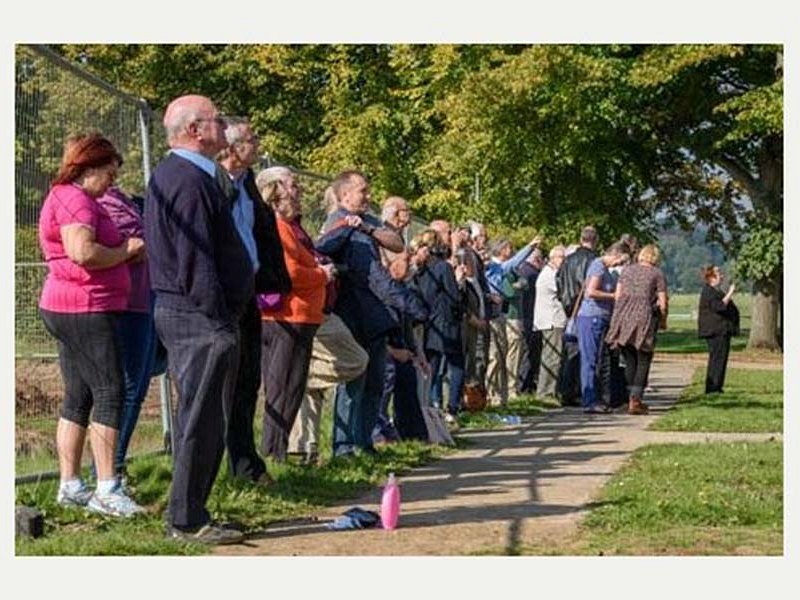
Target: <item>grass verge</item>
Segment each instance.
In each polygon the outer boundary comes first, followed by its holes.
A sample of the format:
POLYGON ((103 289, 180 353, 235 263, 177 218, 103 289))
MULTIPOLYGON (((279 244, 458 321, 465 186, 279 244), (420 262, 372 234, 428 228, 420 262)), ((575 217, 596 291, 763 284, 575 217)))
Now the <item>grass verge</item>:
POLYGON ((545 540, 535 545, 525 545, 502 552, 489 551, 485 554, 505 553, 531 555, 782 555, 783 548, 783 444, 779 442, 717 443, 652 445, 638 449, 626 465, 607 484, 587 517, 571 537, 545 540))
MULTIPOLYGON (((443 456, 451 450, 416 442, 404 442, 380 448, 376 456, 359 456, 346 460, 330 458, 329 430, 331 426, 330 402, 323 416, 322 458, 320 466, 310 467, 289 462, 282 464, 269 463, 268 468, 276 483, 267 488, 229 478, 225 462, 219 474, 208 503, 213 518, 223 521, 235 521, 249 532, 257 531, 276 521, 307 518, 323 507, 342 499, 356 497, 370 488, 383 483, 389 472, 402 473, 443 456)), ((39 539, 16 538, 16 555, 190 555, 208 553, 206 546, 168 540, 164 534, 164 516, 171 479, 171 465, 168 456, 156 456, 131 461, 128 469, 134 498, 147 508, 147 514, 126 520, 115 519, 91 514, 82 509, 60 507, 54 502, 58 481, 16 486, 16 503, 36 507, 45 514, 46 535, 39 539)))
POLYGON ((485 410, 473 413, 467 412, 459 414, 458 419, 459 426, 465 430, 490 429, 502 427, 507 425, 500 419, 505 416, 518 416, 523 419, 542 415, 549 409, 558 407, 559 403, 554 399, 539 399, 532 395, 526 394, 510 399, 506 406, 489 406, 485 410))
POLYGON ((704 394, 705 368, 699 368, 695 372, 692 382, 683 392, 676 407, 654 422, 650 428, 654 430, 674 431, 723 432, 781 432, 783 428, 783 371, 729 369, 726 376, 725 392, 720 394, 704 394))

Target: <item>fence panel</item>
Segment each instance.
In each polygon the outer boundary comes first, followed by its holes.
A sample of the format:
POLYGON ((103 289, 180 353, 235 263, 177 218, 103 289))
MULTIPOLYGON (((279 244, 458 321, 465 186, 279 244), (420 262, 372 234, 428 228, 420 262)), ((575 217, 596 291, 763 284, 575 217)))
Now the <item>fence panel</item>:
MULTIPOLYGON (((129 194, 143 195, 145 184, 145 162, 149 163, 162 154, 165 144, 162 127, 150 127, 151 114, 145 105, 64 61, 45 48, 18 44, 16 48, 15 107, 15 441, 17 477, 57 468, 54 440, 55 425, 63 389, 57 361, 56 342, 44 329, 38 313, 38 300, 47 270, 38 245, 38 220, 42 202, 59 165, 65 140, 68 135, 89 130, 100 131, 112 141, 123 156, 124 161, 117 183, 129 194), (145 136, 155 129, 156 135, 144 142, 145 136)), ((154 384, 143 409, 141 424, 134 436, 130 452, 154 451, 163 447, 158 389, 154 384)))

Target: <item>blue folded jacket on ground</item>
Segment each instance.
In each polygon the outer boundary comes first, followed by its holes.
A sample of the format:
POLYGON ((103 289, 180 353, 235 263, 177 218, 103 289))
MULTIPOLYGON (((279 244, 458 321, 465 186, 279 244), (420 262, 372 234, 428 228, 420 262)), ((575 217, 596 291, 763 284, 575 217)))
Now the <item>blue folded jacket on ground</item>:
POLYGON ((343 530, 364 529, 376 526, 380 520, 380 516, 376 512, 363 509, 359 507, 354 507, 347 510, 342 516, 327 524, 325 528, 333 530, 343 530))

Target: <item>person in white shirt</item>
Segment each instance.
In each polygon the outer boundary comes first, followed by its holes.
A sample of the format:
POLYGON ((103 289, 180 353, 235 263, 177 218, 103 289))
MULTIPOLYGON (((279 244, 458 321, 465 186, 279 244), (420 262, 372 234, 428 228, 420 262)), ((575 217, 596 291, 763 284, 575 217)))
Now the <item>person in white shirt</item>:
POLYGON ((534 331, 541 331, 542 343, 542 351, 537 390, 537 397, 555 397, 558 379, 561 367, 563 335, 567 320, 566 314, 562 305, 558 299, 556 283, 556 273, 565 259, 565 248, 559 245, 552 248, 549 253, 549 259, 542 269, 536 281, 536 295, 534 307, 533 322, 534 331))

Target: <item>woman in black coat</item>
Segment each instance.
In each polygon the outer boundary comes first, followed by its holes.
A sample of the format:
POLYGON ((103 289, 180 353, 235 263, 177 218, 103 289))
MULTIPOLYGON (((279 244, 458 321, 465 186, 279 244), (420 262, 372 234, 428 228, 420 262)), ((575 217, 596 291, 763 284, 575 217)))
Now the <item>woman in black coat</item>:
POLYGON ((729 287, 727 293, 723 293, 719 287, 724 278, 724 274, 718 266, 709 266, 704 268, 703 275, 705 284, 701 290, 698 313, 698 337, 706 339, 709 349, 709 358, 706 379, 705 393, 718 393, 723 391, 725 375, 730 346, 731 336, 739 334, 739 312, 732 299, 735 289, 733 282, 729 287))

